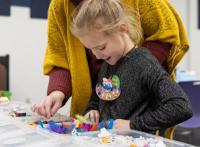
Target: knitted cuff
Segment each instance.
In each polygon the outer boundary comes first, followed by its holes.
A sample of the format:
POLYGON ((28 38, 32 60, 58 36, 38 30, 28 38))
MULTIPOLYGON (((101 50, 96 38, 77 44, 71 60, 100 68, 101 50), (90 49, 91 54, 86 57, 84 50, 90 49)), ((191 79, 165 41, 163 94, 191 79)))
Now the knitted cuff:
POLYGON ((48 95, 52 92, 56 90, 62 91, 65 95, 65 99, 63 101, 62 106, 65 105, 65 104, 71 95, 72 93, 71 76, 69 70, 63 69, 64 68, 54 67, 50 73, 49 74, 49 82, 47 91, 47 95, 48 95))
POLYGON ((142 130, 141 125, 142 125, 139 119, 139 117, 134 118, 136 119, 131 119, 130 122, 130 128, 136 130, 140 130, 141 131, 142 130))

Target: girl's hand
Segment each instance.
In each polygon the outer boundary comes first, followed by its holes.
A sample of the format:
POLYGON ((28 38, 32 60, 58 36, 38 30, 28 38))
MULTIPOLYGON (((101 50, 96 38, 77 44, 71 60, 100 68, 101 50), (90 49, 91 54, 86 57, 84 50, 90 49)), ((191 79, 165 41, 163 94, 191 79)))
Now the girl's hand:
POLYGON ((90 110, 86 115, 89 119, 91 121, 95 123, 98 123, 99 121, 100 116, 99 111, 95 110, 90 110))
POLYGON ((115 129, 128 130, 130 129, 130 120, 118 119, 116 119, 114 125, 114 127, 115 129))
POLYGON ((51 93, 44 99, 40 102, 33 105, 32 106, 32 111, 37 113, 38 115, 44 119, 48 119, 56 113, 62 105, 62 101, 64 100, 65 96, 63 92, 59 91, 54 91, 51 93))

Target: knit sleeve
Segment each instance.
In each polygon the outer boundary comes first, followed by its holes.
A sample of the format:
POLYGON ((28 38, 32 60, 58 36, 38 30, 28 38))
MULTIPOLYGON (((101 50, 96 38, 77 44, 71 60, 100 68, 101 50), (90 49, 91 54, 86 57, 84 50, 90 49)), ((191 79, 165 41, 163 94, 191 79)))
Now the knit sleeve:
POLYGON ((192 111, 190 102, 186 95, 180 87, 176 82, 171 80, 169 76, 161 67, 158 63, 150 62, 149 63, 149 64, 145 69, 141 75, 144 87, 151 93, 151 102, 150 104, 155 107, 151 107, 149 110, 147 107, 146 111, 134 120, 131 120, 131 127, 134 128, 145 131, 153 131, 158 130, 162 128, 167 128, 182 122, 188 119, 192 116, 192 111))
POLYGON ((63 10, 62 1, 52 0, 49 7, 48 14, 48 40, 45 57, 44 60, 43 70, 44 74, 48 74, 53 68, 54 66, 59 67, 66 69, 69 69, 68 60, 66 52, 67 48, 66 43, 64 42, 63 33, 65 33, 61 31, 61 26, 65 26, 64 25, 66 18, 64 18, 64 16, 58 14, 65 12, 61 12, 65 10, 63 10), (57 13, 58 10, 61 13, 57 13))
POLYGON ((167 58, 169 54, 170 50, 172 46, 171 44, 159 42, 160 41, 147 41, 149 42, 145 42, 143 45, 143 47, 144 47, 148 48, 151 52, 157 59, 161 65, 163 65, 167 58))
POLYGON ((71 79, 70 72, 67 70, 62 68, 54 67, 50 73, 49 74, 49 81, 48 85, 47 94, 48 95, 52 92, 56 90, 62 91, 65 95, 65 98, 62 104, 62 105, 66 105, 65 104, 69 98, 72 94, 72 90, 71 79))

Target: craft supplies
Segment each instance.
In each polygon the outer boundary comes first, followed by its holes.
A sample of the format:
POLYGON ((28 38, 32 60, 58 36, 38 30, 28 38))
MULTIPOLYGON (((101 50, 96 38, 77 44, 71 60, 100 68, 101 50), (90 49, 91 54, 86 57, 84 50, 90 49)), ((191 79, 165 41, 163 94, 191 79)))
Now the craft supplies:
POLYGON ((127 131, 109 130, 107 129, 112 129, 115 120, 110 119, 106 121, 102 121, 98 123, 92 123, 83 116, 79 115, 78 117, 72 118, 68 118, 67 121, 61 122, 43 121, 41 118, 39 123, 38 120, 38 116, 30 116, 26 109, 25 105, 18 103, 14 104, 10 102, 6 107, 12 107, 7 110, 17 110, 22 112, 26 112, 26 117, 9 117, 7 113, 3 111, 4 105, 0 105, 0 131, 1 135, 0 140, 0 146, 22 146, 26 147, 39 146, 47 146, 51 147, 64 146, 104 146, 131 147, 158 147, 175 146, 179 146, 190 147, 191 145, 186 144, 175 141, 169 141, 163 138, 152 135, 138 131, 134 130, 127 131), (40 126, 35 128, 34 128, 24 124, 30 121, 34 125, 40 126), (67 132, 69 135, 62 134, 65 130, 65 128, 69 128, 72 127, 71 131, 67 132), (76 129, 74 124, 77 119, 80 123, 76 129), (103 131, 97 131, 101 129, 103 131), (100 135, 99 132, 103 132, 100 135))
POLYGON ((76 135, 83 132, 94 131, 96 131, 102 128, 111 129, 113 128, 114 120, 112 119, 110 119, 106 121, 101 121, 100 123, 96 123, 94 124, 88 120, 85 116, 77 115, 76 114, 76 118, 70 118, 70 121, 66 122, 62 122, 60 123, 53 121, 48 121, 46 125, 44 125, 44 121, 40 119, 39 118, 38 122, 37 122, 40 127, 50 131, 53 132, 55 132, 60 134, 73 133, 71 134, 76 135))
POLYGON ((74 128, 71 133, 73 136, 80 136, 81 134, 82 133, 78 132, 76 128, 74 128))
POLYGON ((8 91, 0 91, 0 97, 7 97, 9 100, 12 95, 12 93, 8 91))
MULTIPOLYGON (((167 146, 162 139, 154 137, 155 138, 146 137, 148 138, 146 138, 142 136, 138 137, 128 136, 132 133, 128 132, 126 134, 128 135, 119 135, 118 133, 114 132, 112 132, 112 133, 104 128, 102 129, 101 129, 99 133, 97 131, 96 135, 92 134, 93 135, 88 134, 85 136, 81 135, 77 136, 79 135, 74 136, 74 139, 77 140, 83 144, 87 144, 89 146, 102 146, 102 145, 107 147, 111 146, 128 147, 165 147, 167 146)), ((136 136, 140 135, 136 133, 137 134, 136 136)))
POLYGON ((16 117, 22 117, 26 116, 26 112, 22 110, 18 110, 20 111, 14 111, 16 117))
POLYGON ((110 132, 108 132, 105 128, 101 128, 103 129, 100 129, 100 132, 97 136, 101 138, 104 137, 111 137, 112 136, 110 132))
POLYGON ((26 124, 33 126, 36 126, 38 123, 38 121, 36 120, 26 120, 26 124))
POLYGON ((11 111, 9 113, 10 116, 15 117, 25 117, 27 114, 24 107, 14 106, 16 107, 13 107, 11 111))
POLYGON ((0 91, 0 103, 8 103, 10 100, 12 94, 10 93, 12 92, 6 91, 0 91))
POLYGON ((10 102, 8 101, 10 100, 6 97, 0 97, 0 103, 10 102))
POLYGON ((100 137, 100 142, 104 144, 111 143, 112 142, 112 138, 110 137, 102 137, 101 139, 100 137))
POLYGON ((70 121, 70 117, 57 113, 55 115, 51 117, 48 121, 52 121, 60 123, 70 121))
POLYGON ((53 132, 61 134, 71 133, 71 132, 74 127, 74 125, 72 124, 68 127, 67 127, 61 123, 59 123, 52 121, 48 121, 47 124, 44 125, 43 121, 40 119, 38 120, 38 124, 40 127, 50 131, 53 132))

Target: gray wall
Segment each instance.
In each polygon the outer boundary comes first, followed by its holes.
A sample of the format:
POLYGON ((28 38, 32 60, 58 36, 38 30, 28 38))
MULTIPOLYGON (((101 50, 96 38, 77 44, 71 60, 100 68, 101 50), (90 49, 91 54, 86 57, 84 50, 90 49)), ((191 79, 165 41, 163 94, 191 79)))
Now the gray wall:
POLYGON ((42 73, 43 56, 44 56, 47 37, 47 21, 44 19, 31 19, 29 14, 30 8, 26 7, 15 7, 11 6, 11 17, 4 17, 0 16, 0 55, 10 54, 10 89, 13 94, 13 99, 18 99, 23 100, 30 99, 34 101, 41 99, 46 95, 46 89, 48 80, 47 77, 43 76, 42 73))

